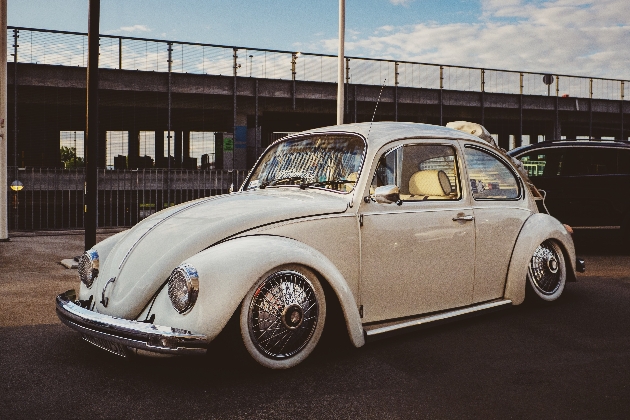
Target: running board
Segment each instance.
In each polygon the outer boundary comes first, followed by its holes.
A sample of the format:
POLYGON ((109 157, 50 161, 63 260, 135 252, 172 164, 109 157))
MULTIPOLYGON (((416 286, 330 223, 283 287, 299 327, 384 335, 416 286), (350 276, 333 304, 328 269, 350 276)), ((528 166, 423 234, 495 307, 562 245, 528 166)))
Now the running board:
POLYGON ((373 341, 391 336, 456 320, 461 318, 478 315, 510 307, 512 304, 512 300, 495 300, 462 308, 414 318, 395 321, 389 321, 364 327, 366 341, 373 341))

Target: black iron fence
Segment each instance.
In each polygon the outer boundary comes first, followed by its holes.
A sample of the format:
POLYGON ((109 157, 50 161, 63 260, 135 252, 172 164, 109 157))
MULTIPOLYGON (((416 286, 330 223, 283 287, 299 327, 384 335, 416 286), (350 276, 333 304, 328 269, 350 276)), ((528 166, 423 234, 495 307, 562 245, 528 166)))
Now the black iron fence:
MULTIPOLYGON (((98 169, 98 227, 129 227, 152 214, 167 207, 199 198, 228 193, 231 188, 238 190, 248 172, 237 170, 176 170, 150 169, 128 170, 110 170, 98 169)), ((84 186, 85 174, 83 168, 71 169, 18 168, 8 167, 11 181, 8 189, 9 229, 13 231, 29 230, 80 229, 84 228, 84 186)))
MULTIPOLYGON (((104 68, 164 72, 168 71, 169 47, 172 54, 172 72, 325 82, 337 82, 337 56, 333 55, 209 44, 108 35, 100 35, 99 67, 104 68)), ((623 100, 630 91, 630 81, 626 80, 525 71, 519 71, 394 60, 347 56, 346 61, 346 82, 356 84, 379 85, 514 94, 568 96, 572 97, 615 100, 623 100)), ((33 63, 85 67, 87 63, 87 33, 16 27, 8 27, 8 41, 13 40, 13 47, 9 41, 7 54, 9 62, 33 63)))

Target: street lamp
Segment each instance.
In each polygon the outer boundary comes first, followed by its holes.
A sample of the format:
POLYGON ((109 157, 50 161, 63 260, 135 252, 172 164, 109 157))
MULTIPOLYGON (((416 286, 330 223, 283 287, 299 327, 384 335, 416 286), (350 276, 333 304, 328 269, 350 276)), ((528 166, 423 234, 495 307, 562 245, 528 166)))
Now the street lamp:
POLYGON ((24 187, 23 183, 18 180, 16 180, 12 182, 10 187, 13 191, 17 192, 21 191, 24 187))

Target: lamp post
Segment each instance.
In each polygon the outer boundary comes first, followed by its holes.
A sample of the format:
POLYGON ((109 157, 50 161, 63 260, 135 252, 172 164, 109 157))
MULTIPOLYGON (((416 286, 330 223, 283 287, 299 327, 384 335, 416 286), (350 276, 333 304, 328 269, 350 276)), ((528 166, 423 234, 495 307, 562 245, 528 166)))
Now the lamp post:
POLYGON ((18 208, 19 205, 18 194, 24 187, 24 186, 21 181, 17 180, 16 180, 11 183, 10 189, 14 191, 13 200, 13 206, 15 218, 15 223, 14 228, 17 229, 19 228, 18 223, 18 217, 19 213, 18 208))
POLYGON ((97 181, 98 131, 98 82, 99 34, 100 0, 90 0, 88 15, 88 50, 87 87, 86 128, 84 139, 85 167, 85 187, 84 191, 85 201, 84 211, 85 229, 85 250, 89 249, 96 244, 97 211, 97 181))
POLYGON ((345 65, 344 60, 344 49, 345 27, 345 0, 339 0, 339 36, 338 59, 338 79, 337 102, 337 124, 343 124, 344 114, 344 69, 345 65))
POLYGON ((7 183, 8 179, 7 172, 8 168, 7 163, 7 103, 7 59, 7 0, 0 0, 0 49, 3 53, 0 56, 0 242, 9 241, 8 230, 8 222, 7 183))

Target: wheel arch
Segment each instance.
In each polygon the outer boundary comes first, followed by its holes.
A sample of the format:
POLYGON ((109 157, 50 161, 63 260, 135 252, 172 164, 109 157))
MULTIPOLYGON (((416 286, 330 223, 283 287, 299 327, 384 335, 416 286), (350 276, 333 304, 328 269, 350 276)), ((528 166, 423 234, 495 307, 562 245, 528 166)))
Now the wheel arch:
POLYGON ((365 342, 362 325, 355 298, 344 277, 329 259, 318 251, 298 241, 284 237, 267 235, 253 235, 233 239, 210 248, 186 260, 198 270, 200 282, 198 302, 189 315, 194 315, 196 327, 202 331, 212 331, 210 335, 215 336, 222 330, 249 291, 257 281, 276 268, 288 265, 300 265, 312 270, 319 279, 333 290, 342 310, 350 340, 355 347, 361 347, 365 342))
POLYGON ((567 275, 567 281, 575 281, 576 275, 576 261, 574 244, 571 236, 558 220, 546 214, 540 213, 535 213, 526 220, 515 243, 507 274, 504 297, 511 300, 514 305, 520 304, 524 301, 528 266, 535 249, 543 242, 550 239, 556 241, 563 253, 566 265, 567 275))

